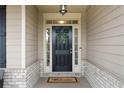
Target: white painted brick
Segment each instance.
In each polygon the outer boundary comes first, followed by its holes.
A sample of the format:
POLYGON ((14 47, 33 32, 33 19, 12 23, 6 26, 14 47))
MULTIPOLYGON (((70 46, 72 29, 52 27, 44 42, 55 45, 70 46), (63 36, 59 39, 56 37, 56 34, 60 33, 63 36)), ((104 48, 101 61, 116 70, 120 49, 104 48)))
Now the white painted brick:
POLYGON ((103 88, 122 88, 124 85, 124 80, 122 83, 121 80, 122 82, 121 78, 120 80, 108 73, 100 69, 94 65, 88 62, 86 63, 85 63, 87 67, 86 68, 85 72, 85 76, 91 85, 92 87, 103 88))
POLYGON ((25 69, 9 69, 11 70, 7 69, 5 70, 4 81, 4 88, 15 88, 13 87, 18 88, 16 87, 20 88, 29 87, 33 87, 40 77, 40 71, 39 62, 37 62, 33 64, 25 69))

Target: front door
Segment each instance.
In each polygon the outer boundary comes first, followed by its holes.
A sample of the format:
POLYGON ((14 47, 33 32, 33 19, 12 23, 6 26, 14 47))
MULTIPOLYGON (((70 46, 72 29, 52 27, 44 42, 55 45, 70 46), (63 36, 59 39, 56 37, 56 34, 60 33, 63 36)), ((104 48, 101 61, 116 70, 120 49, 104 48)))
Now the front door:
POLYGON ((5 68, 6 58, 6 6, 2 6, 1 4, 0 9, 0 68, 5 68))
POLYGON ((72 26, 53 26, 52 29, 52 63, 53 61, 52 67, 52 71, 55 72, 71 72, 72 70, 72 26))

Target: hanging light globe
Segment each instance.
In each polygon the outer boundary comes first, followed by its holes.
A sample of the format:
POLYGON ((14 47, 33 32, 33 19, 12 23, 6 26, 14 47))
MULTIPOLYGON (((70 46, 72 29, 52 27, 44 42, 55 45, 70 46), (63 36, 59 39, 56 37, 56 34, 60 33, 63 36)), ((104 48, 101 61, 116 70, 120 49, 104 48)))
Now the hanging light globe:
POLYGON ((63 16, 67 11, 67 5, 60 5, 60 9, 59 11, 63 16))

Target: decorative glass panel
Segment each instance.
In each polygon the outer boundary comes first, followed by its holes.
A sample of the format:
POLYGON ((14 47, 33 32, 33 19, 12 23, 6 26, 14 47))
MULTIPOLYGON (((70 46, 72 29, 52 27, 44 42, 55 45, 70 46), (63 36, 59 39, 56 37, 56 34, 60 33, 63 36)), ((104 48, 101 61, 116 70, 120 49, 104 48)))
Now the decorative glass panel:
POLYGON ((78 65, 78 29, 76 27, 74 30, 74 38, 75 44, 74 42, 75 46, 74 44, 75 48, 75 65, 78 65))
POLYGON ((78 58, 78 52, 75 51, 75 59, 78 58))
POLYGON ((79 37, 75 36, 75 43, 77 46, 78 42, 78 38, 79 37))
POLYGON ((78 65, 78 59, 75 59, 75 65, 78 65))
POLYGON ((71 20, 68 20, 64 23, 67 24, 71 24, 71 20))
POLYGON ((57 20, 53 20, 53 24, 58 24, 58 21, 57 20))
POLYGON ((78 20, 72 20, 72 24, 78 24, 78 20))
POLYGON ((46 51, 47 55, 46 56, 47 62, 47 66, 51 65, 50 64, 50 29, 48 27, 46 30, 46 51))
POLYGON ((46 24, 78 24, 78 20, 48 20, 47 19, 46 24))
POLYGON ((52 24, 52 20, 48 20, 47 19, 46 24, 52 24))
POLYGON ((78 45, 75 44, 75 50, 78 50, 78 45))

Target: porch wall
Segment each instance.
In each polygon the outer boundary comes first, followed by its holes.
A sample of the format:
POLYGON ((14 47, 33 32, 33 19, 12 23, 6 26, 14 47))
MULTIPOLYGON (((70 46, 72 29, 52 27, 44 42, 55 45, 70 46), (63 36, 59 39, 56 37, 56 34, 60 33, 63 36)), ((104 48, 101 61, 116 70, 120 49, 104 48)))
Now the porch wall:
POLYGON ((7 63, 4 75, 4 86, 2 87, 26 87, 25 76, 26 75, 25 64, 22 59, 22 50, 23 52, 22 45, 23 47, 22 42, 22 40, 23 36, 22 38, 23 32, 24 31, 23 28, 24 28, 22 22, 24 21, 22 21, 24 16, 23 15, 24 11, 22 10, 23 6, 18 6, 20 5, 15 6, 11 5, 8 5, 6 9, 6 39, 7 59, 6 63, 7 63))
POLYGON ((40 76, 40 64, 38 58, 38 10, 36 6, 26 6, 26 51, 25 49, 26 53, 26 69, 27 67, 26 72, 27 70, 26 77, 26 87, 33 87, 38 80, 39 80, 40 76))
POLYGON ((43 17, 42 12, 39 11, 38 18, 38 59, 40 63, 40 77, 43 77, 44 70, 44 66, 43 55, 43 17))
POLYGON ((6 64, 7 62, 6 67, 9 68, 21 68, 22 66, 22 62, 21 55, 22 51, 21 53, 22 49, 21 50, 22 43, 21 45, 22 36, 21 38, 22 32, 22 13, 21 6, 13 6, 9 5, 11 6, 7 6, 6 11, 7 15, 6 16, 6 39, 7 53, 6 52, 7 56, 7 60, 6 64))
POLYGON ((124 30, 123 32, 124 26, 124 6, 89 6, 87 10, 87 58, 89 62, 87 64, 87 68, 85 72, 87 78, 93 87, 124 87, 124 46, 124 30))
POLYGON ((38 61, 38 9, 34 6, 26 6, 26 67, 27 67, 38 61))
POLYGON ((81 55, 81 59, 82 63, 81 66, 82 70, 81 68, 82 72, 81 70, 82 73, 82 76, 84 76, 84 72, 85 68, 84 70, 85 66, 86 54, 86 11, 84 9, 83 12, 81 14, 81 48, 82 46, 81 55))
POLYGON ((40 77, 40 65, 38 59, 38 31, 37 27, 38 23, 38 9, 34 6, 7 6, 7 67, 5 71, 4 78, 4 85, 3 87, 7 88, 7 87, 11 88, 16 87, 33 87, 40 77))

